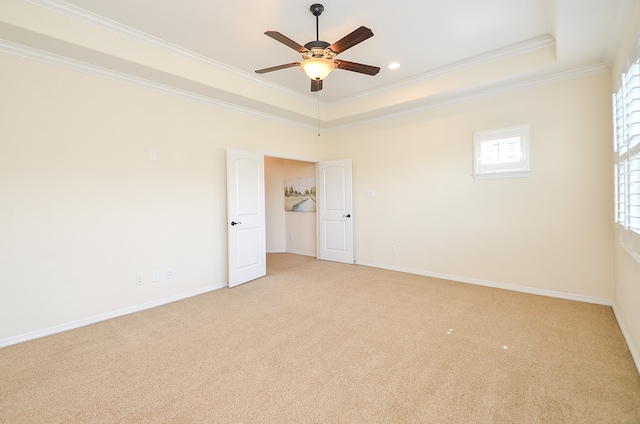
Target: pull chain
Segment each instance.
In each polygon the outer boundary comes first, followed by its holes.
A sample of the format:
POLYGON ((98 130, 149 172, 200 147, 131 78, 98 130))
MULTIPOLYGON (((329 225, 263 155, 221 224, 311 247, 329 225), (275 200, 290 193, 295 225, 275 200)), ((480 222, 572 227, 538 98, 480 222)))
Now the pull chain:
POLYGON ((317 136, 320 136, 320 92, 318 92, 317 95, 317 136))

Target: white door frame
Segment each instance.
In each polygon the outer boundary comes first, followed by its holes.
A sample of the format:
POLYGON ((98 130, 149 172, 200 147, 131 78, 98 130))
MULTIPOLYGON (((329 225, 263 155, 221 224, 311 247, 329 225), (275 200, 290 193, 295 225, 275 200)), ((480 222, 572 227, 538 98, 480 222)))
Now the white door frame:
MULTIPOLYGON (((284 155, 279 153, 260 150, 256 153, 262 154, 262 165, 264 170, 264 157, 270 157, 280 159, 303 162, 314 163, 316 168, 316 181, 319 181, 319 163, 324 161, 317 158, 301 157, 295 157, 288 155, 284 155)), ((316 212, 316 226, 315 230, 316 234, 316 259, 323 260, 320 256, 320 227, 319 214, 320 213, 316 212)), ((263 197, 262 195, 263 209, 265 206, 265 197, 264 199, 265 192, 264 185, 263 188, 263 197)), ((355 262, 355 254, 354 258, 353 262, 355 262)), ((265 242, 265 249, 266 247, 266 240, 265 242)))

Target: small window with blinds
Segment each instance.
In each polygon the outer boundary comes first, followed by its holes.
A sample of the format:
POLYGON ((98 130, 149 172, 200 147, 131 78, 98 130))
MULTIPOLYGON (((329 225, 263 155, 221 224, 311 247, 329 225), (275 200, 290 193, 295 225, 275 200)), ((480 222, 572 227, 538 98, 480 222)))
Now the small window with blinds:
POLYGON ((615 220, 621 226, 620 233, 620 242, 636 259, 640 260, 640 57, 640 45, 636 44, 627 61, 626 71, 620 76, 617 91, 613 96, 614 142, 614 149, 617 153, 617 163, 615 167, 615 220))
POLYGON ((474 169, 473 175, 475 179, 512 178, 528 176, 530 171, 529 156, 529 128, 526 124, 521 126, 474 133, 474 169))

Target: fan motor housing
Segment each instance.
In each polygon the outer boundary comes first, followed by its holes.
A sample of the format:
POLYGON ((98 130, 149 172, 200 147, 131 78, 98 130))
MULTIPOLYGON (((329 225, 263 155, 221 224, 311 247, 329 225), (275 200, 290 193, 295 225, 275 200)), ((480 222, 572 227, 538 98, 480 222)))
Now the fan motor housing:
POLYGON ((325 49, 330 45, 329 43, 324 41, 317 40, 315 41, 311 41, 303 46, 309 50, 320 49, 325 49))

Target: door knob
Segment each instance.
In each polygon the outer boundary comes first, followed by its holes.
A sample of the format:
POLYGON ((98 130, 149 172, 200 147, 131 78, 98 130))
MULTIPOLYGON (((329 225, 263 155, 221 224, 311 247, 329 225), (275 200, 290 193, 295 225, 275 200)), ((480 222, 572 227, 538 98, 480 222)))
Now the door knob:
POLYGON ((235 226, 236 225, 241 224, 241 222, 236 222, 232 221, 231 224, 231 226, 235 226))
POLYGON ((345 215, 342 216, 348 218, 349 218, 352 216, 349 214, 345 215))

